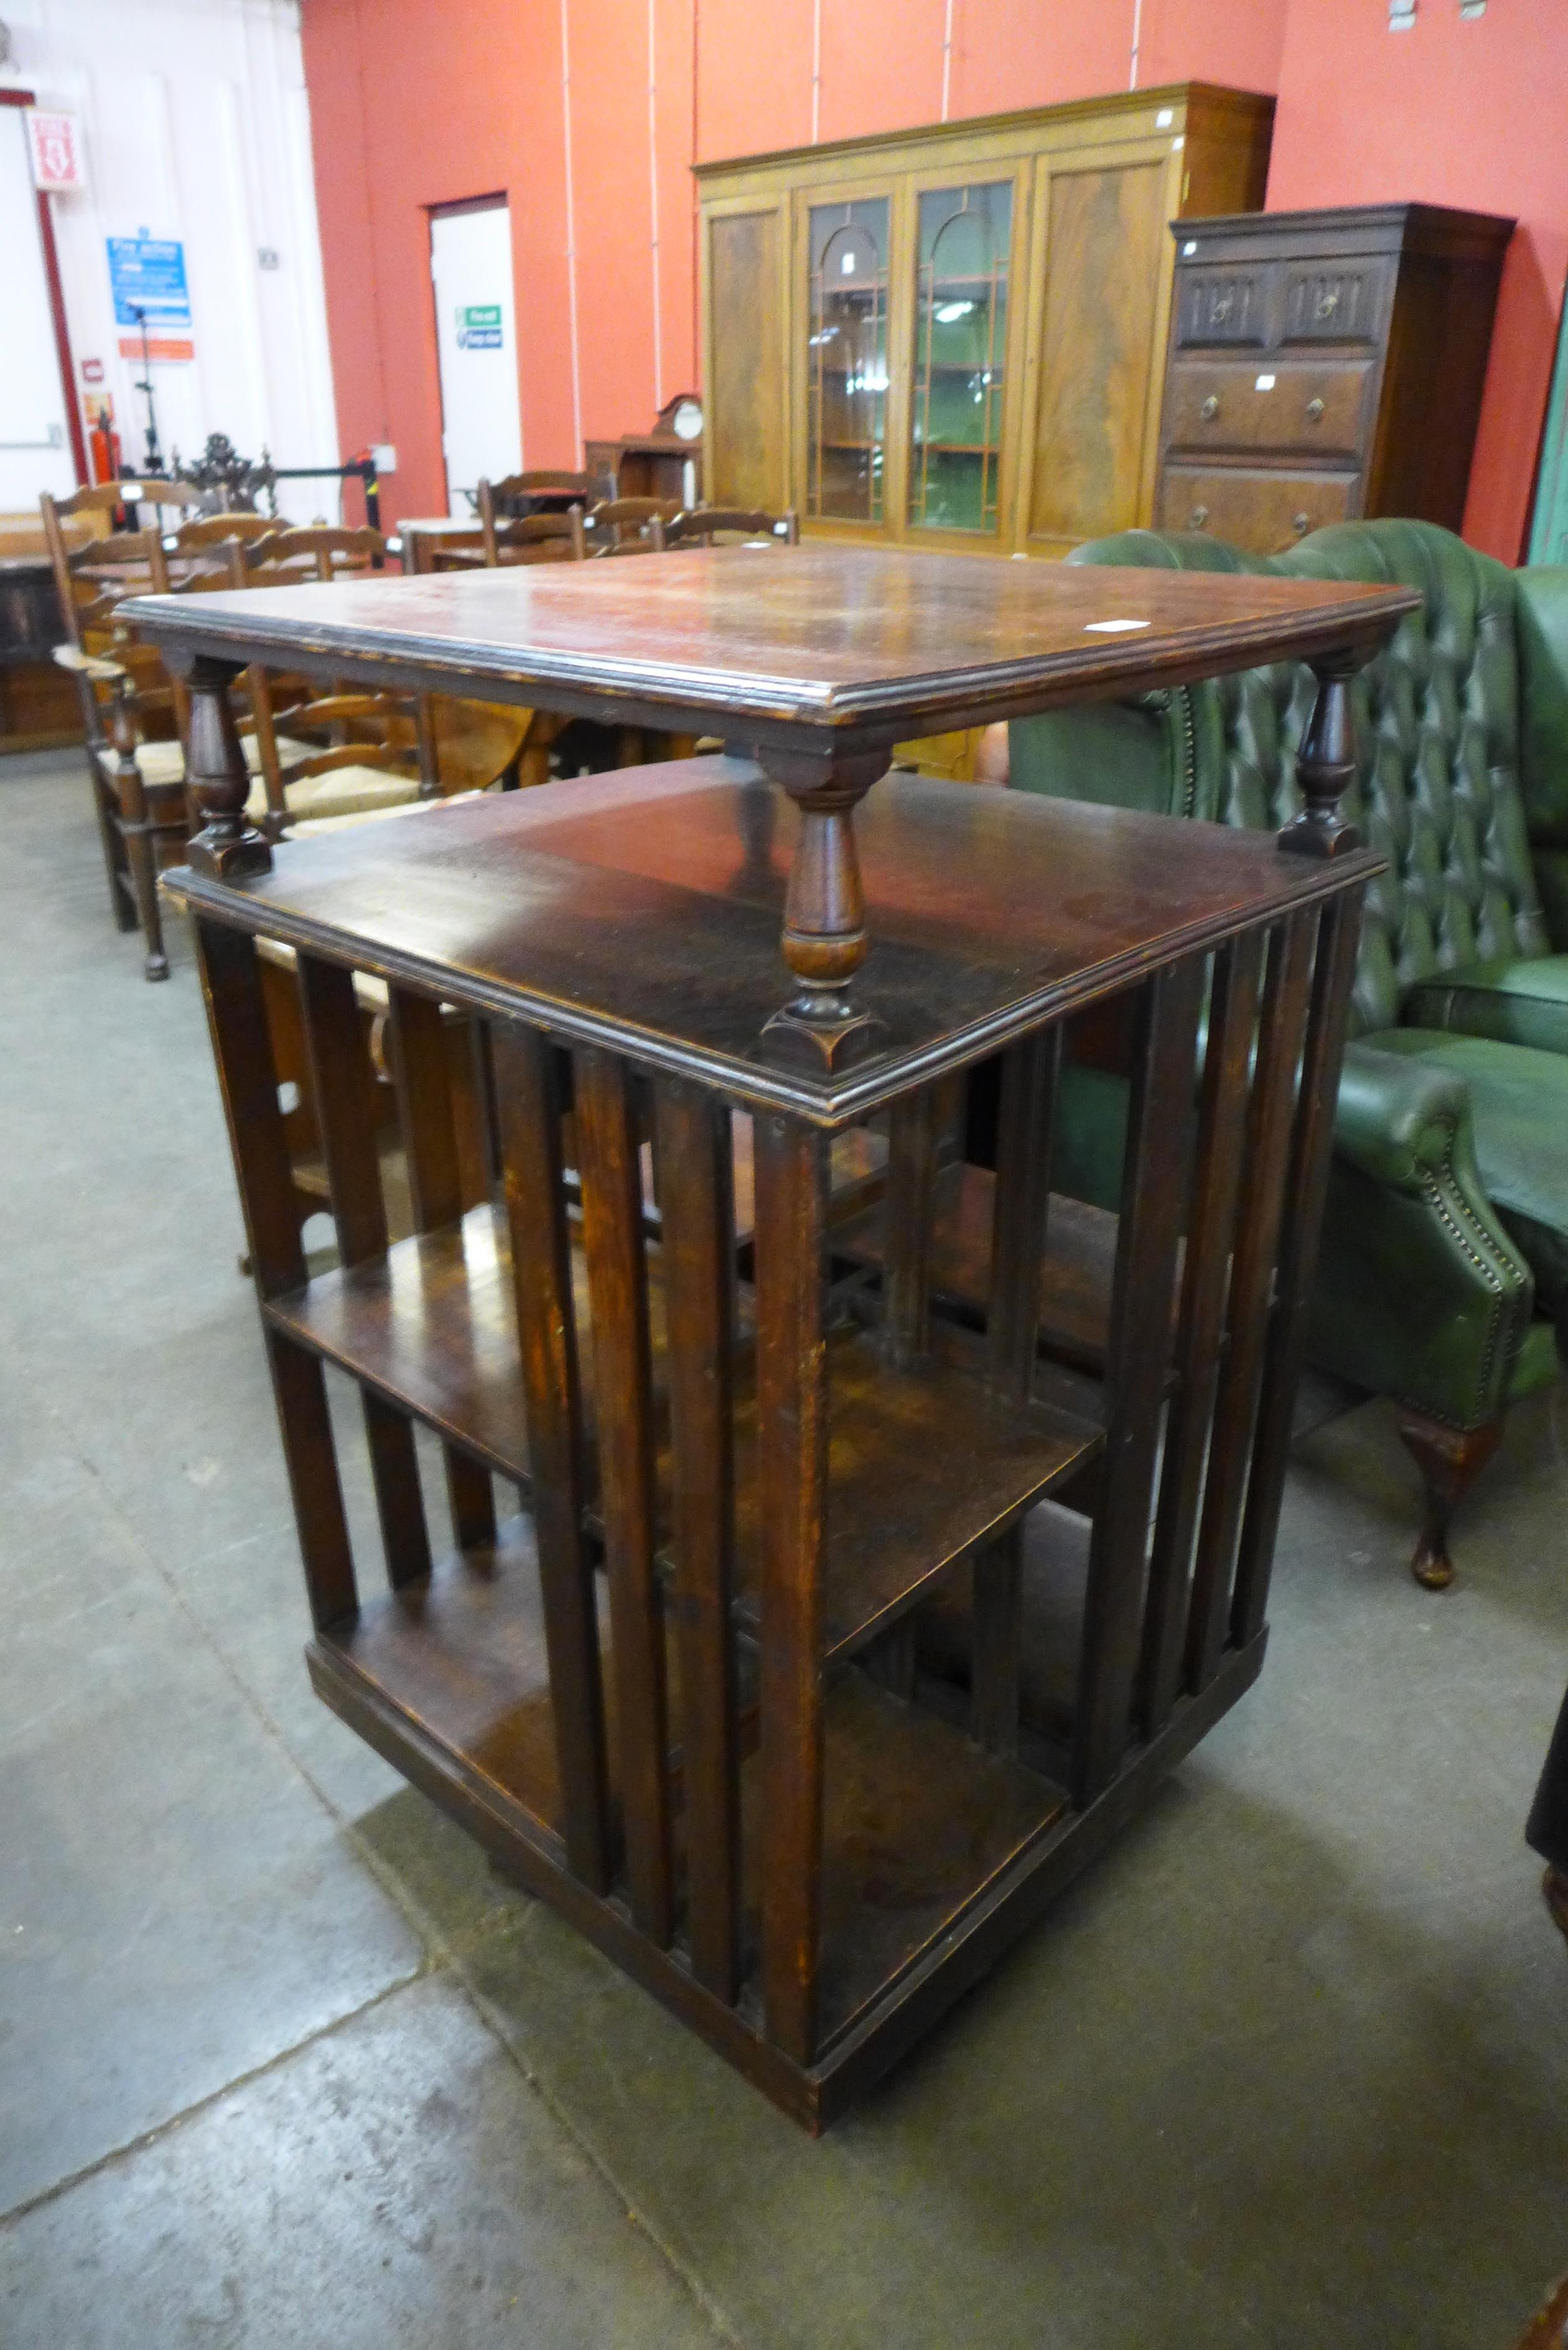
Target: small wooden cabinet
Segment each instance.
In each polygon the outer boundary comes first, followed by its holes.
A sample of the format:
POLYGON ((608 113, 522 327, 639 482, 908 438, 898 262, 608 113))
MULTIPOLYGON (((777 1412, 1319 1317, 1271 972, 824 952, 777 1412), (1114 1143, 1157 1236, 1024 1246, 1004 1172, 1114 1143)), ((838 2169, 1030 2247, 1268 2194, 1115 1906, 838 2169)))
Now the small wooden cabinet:
POLYGON ((1158 450, 1158 391, 1174 264, 1168 223, 1262 204, 1273 111, 1272 99, 1189 84, 699 167, 708 496, 719 503, 797 511, 806 534, 992 553, 1060 556, 1086 537, 1151 520, 1158 450))
POLYGON ((1507 220, 1417 204, 1175 223, 1177 260, 1155 522, 1163 530, 1203 530, 1253 553, 1272 553, 1324 525, 1366 516, 1406 515, 1460 529, 1503 255, 1514 224, 1507 220))

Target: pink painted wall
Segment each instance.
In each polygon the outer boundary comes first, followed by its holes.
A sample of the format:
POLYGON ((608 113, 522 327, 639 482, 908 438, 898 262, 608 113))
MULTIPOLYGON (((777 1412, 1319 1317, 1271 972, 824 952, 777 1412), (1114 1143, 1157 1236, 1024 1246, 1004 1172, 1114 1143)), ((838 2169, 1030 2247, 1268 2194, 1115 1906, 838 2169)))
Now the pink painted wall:
POLYGON ((1568 261, 1568 140, 1562 118, 1568 91, 1568 10, 1560 0, 1492 0, 1481 18, 1461 20, 1456 0, 1418 0, 1415 30, 1391 34, 1379 0, 1289 0, 1268 197, 1270 210, 1408 199, 1514 216, 1521 224, 1507 258, 1466 518, 1467 538, 1511 563, 1523 545, 1568 261))
POLYGON ((304 0, 304 30, 339 417, 345 451, 390 439, 400 452, 390 511, 435 512, 444 504, 426 207, 503 191, 512 205, 525 463, 575 464, 582 440, 647 428, 662 400, 695 385, 697 328, 692 162, 923 123, 960 118, 1127 88, 1135 65, 1140 88, 1194 78, 1279 93, 1268 203, 1275 210, 1408 198, 1506 213, 1522 224, 1508 263, 1466 525, 1474 542, 1513 560, 1524 534, 1568 256, 1568 150, 1555 101, 1568 83, 1568 0, 1492 0, 1481 19, 1460 21, 1456 0, 1419 0, 1416 31, 1390 35, 1385 0, 952 0, 950 40, 945 0, 304 0))

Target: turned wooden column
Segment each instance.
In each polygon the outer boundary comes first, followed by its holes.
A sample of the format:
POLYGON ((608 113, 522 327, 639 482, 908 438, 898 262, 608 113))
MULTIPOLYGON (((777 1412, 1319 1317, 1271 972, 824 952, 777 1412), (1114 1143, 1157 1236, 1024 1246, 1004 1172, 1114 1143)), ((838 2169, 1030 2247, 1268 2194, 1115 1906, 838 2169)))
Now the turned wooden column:
POLYGON ((766 775, 788 793, 801 812, 801 828, 787 887, 781 945, 798 990, 764 1029, 764 1050, 770 1057, 818 1071, 841 1069, 881 1049, 884 1024, 859 1004, 852 983, 867 952, 864 898, 853 820, 854 807, 890 764, 890 752, 784 751, 763 747, 756 755, 766 775))
POLYGON ((271 868, 273 856, 267 841, 245 816, 245 805, 252 785, 236 731, 228 689, 245 665, 171 648, 164 652, 165 663, 191 692, 191 721, 186 759, 188 790, 202 825, 188 846, 187 861, 197 871, 226 882, 271 868))
POLYGON ((1338 814, 1338 801, 1355 774, 1355 730, 1350 698, 1350 681, 1368 658, 1368 648, 1360 645, 1334 650, 1310 662, 1316 685, 1315 698, 1297 758, 1297 775, 1304 803, 1303 809, 1276 837, 1281 849, 1326 859, 1361 847, 1360 833, 1338 814))

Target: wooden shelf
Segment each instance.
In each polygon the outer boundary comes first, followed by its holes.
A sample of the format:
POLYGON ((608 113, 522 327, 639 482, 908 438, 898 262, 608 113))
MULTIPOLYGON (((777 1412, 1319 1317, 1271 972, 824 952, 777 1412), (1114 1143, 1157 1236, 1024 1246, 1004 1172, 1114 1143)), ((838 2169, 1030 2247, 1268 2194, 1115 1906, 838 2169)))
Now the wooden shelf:
MULTIPOLYGON (((486 1202, 466 1213, 460 1223, 399 1242, 381 1258, 317 1274, 304 1287, 265 1304, 262 1312, 275 1326, 367 1383, 503 1476, 527 1484, 528 1457, 510 1267, 510 1242, 505 1211, 486 1202)), ((574 1252, 574 1277, 582 1311, 587 1309, 580 1253, 574 1252)), ((591 1383, 591 1363, 584 1361, 584 1388, 591 1383)))
MULTIPOLYGON (((954 1725, 889 1697, 853 1668, 831 1685, 825 1706, 825 1790, 819 1983, 821 2038, 826 2050, 1009 1866, 1066 1814, 1066 1794, 1028 1768, 985 1753, 954 1725)), ((753 1759, 742 1772, 747 1941, 754 1949, 758 1939, 759 1771, 753 1759)))
MULTIPOLYGON (((876 1335, 840 1327, 828 1337, 829 1434, 827 1532, 823 1570, 825 1658, 847 1654, 892 1623, 943 1570, 1089 1461, 1103 1441, 1099 1425, 1052 1403, 1009 1404, 982 1383, 976 1349, 964 1345, 961 1334, 947 1334, 949 1348, 903 1370, 887 1363, 876 1335)), ((737 1398, 735 1480, 737 1615, 749 1628, 757 1625, 763 1534, 759 1510, 754 1398, 745 1392, 737 1398)))
POLYGON ((943 442, 921 442, 917 440, 911 443, 912 450, 918 453, 922 450, 929 454, 969 456, 980 458, 993 458, 1000 455, 1000 444, 943 442))
MULTIPOLYGON (((824 2040, 843 2030, 1019 1853, 1065 1813, 1065 1794, 1029 1769, 983 1753, 953 1724, 890 1699, 854 1669, 835 1679, 826 1707, 822 2001, 824 2040)), ((563 1825, 533 1522, 524 1513, 503 1523, 495 1543, 442 1557, 425 1579, 364 1602, 356 1618, 318 1633, 306 1653, 317 1690, 399 1762, 457 1782, 556 1866, 564 1865, 563 1825)), ((760 1829, 756 1757, 749 1752, 742 1774, 744 1940, 748 1970, 760 1940, 760 1829)), ((612 1804, 618 1782, 613 1650, 601 1608, 599 1644, 612 1804)), ((670 1652, 671 1738, 679 1737, 681 1706, 670 1652)))

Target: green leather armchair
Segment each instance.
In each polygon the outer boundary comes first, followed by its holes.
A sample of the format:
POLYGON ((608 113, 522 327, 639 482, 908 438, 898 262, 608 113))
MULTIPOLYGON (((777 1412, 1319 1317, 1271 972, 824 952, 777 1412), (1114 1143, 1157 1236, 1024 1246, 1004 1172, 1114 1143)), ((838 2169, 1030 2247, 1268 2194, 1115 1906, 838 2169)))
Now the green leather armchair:
MULTIPOLYGON (((1449 1515, 1495 1447, 1508 1404, 1554 1378, 1568 1335, 1568 569, 1510 570, 1432 525, 1384 520, 1324 528, 1278 557, 1254 558, 1202 536, 1129 532, 1078 548, 1071 562, 1399 582, 1421 589, 1424 602, 1355 684, 1359 769, 1341 807, 1390 864, 1367 898, 1308 1353, 1322 1367, 1397 1402, 1400 1430, 1423 1473, 1427 1507, 1411 1568, 1432 1589, 1449 1582, 1449 1515)), ((1311 673, 1287 663, 1093 710, 1067 711, 1011 727, 1010 781, 1016 787, 1272 830, 1296 812, 1295 753, 1312 701, 1311 673)), ((1065 1073, 1056 1181, 1070 1191, 1114 1206, 1125 1098, 1116 1080, 1086 1066, 1065 1073)))

